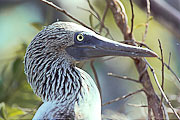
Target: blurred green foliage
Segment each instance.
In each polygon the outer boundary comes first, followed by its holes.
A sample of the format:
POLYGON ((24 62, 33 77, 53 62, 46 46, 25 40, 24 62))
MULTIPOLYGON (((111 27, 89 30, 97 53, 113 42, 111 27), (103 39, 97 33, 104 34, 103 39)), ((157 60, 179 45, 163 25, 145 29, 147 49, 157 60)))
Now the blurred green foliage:
POLYGON ((0 74, 1 78, 0 83, 0 118, 5 119, 27 119, 32 118, 32 116, 34 113, 34 109, 32 109, 33 107, 35 108, 41 103, 39 98, 33 93, 31 88, 30 87, 27 83, 26 77, 24 73, 24 63, 23 65, 25 51, 27 46, 28 45, 24 43, 22 44, 21 45, 21 49, 15 52, 18 55, 13 58, 11 58, 10 62, 9 62, 5 65, 4 66, 0 74))

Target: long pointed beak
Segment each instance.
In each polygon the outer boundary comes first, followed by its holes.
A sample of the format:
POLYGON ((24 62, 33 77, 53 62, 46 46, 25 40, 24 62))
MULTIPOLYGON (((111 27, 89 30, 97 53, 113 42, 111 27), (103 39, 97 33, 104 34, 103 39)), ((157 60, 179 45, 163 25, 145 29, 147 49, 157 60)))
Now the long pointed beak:
POLYGON ((157 57, 157 54, 149 49, 143 48, 138 47, 125 44, 119 43, 96 34, 94 35, 85 35, 84 40, 82 43, 76 43, 73 45, 66 48, 66 51, 72 56, 78 60, 94 58, 106 56, 121 56, 138 57, 157 57))

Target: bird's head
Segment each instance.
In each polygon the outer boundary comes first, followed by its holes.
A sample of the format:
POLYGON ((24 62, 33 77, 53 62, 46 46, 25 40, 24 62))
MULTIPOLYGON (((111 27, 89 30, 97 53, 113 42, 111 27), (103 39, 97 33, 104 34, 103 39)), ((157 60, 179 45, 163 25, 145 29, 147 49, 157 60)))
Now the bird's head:
POLYGON ((80 25, 70 22, 56 22, 51 25, 48 26, 43 30, 35 37, 36 42, 38 41, 45 47, 41 51, 56 53, 56 54, 64 52, 64 54, 68 54, 71 59, 72 60, 77 61, 86 60, 99 57, 108 56, 120 56, 141 57, 154 57, 158 56, 152 51, 148 49, 132 46, 120 43, 101 36, 90 30, 80 25))
MULTIPOLYGON (((59 80, 66 81, 71 78, 68 74, 71 70, 69 69, 75 69, 72 67, 68 67, 74 65, 74 63, 78 61, 91 59, 106 56, 114 56, 147 57, 157 57, 156 53, 150 50, 138 47, 128 45, 117 42, 114 41, 101 36, 90 30, 82 26, 69 22, 56 22, 44 28, 43 30, 39 32, 31 42, 26 51, 24 63, 25 63, 25 72, 27 76, 29 82, 35 93, 39 96, 44 100, 56 99, 59 95, 61 99, 64 94, 65 88, 59 89, 62 84, 60 84, 59 80)), ((76 73, 71 74, 77 74, 76 73)), ((70 83, 72 82, 67 82, 70 83)))

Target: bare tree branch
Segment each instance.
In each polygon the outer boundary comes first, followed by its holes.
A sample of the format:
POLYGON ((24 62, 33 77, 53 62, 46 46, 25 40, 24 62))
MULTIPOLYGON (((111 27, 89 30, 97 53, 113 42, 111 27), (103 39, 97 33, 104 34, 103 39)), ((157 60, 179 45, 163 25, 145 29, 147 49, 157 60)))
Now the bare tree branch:
POLYGON ((127 105, 135 107, 148 107, 148 105, 140 105, 128 103, 127 105))
MULTIPOLYGON (((162 82, 161 87, 164 92, 164 61, 162 48, 160 40, 158 40, 159 44, 160 52, 161 52, 161 56, 162 68, 162 82)), ((161 98, 160 107, 161 107, 163 99, 163 96, 161 92, 161 98)))
POLYGON ((146 0, 147 8, 146 6, 147 10, 147 20, 145 24, 145 31, 144 35, 142 39, 142 42, 144 42, 147 35, 149 25, 150 11, 150 0, 146 0))
MULTIPOLYGON (((177 75, 168 64, 170 63, 169 61, 167 65, 164 61, 164 64, 167 68, 175 77, 178 81, 180 84, 180 79, 177 75)), ((161 62, 161 58, 158 57, 158 58, 161 62)), ((169 56, 169 60, 170 62, 170 58, 169 56)))
MULTIPOLYGON (((180 78, 178 76, 173 70, 170 66, 171 54, 172 53, 169 53, 169 57, 168 64, 164 62, 164 64, 167 68, 175 77, 178 81, 179 82, 180 82, 180 78)), ((136 43, 140 46, 143 46, 151 50, 153 50, 145 44, 137 41, 133 41, 136 43)), ((128 41, 127 42, 132 44, 133 43, 129 40, 127 40, 124 42, 124 41, 121 43, 127 43, 125 42, 128 41)), ((157 57, 160 61, 161 61, 161 58, 157 57)))
POLYGON ((99 14, 98 13, 91 4, 89 0, 87 0, 88 4, 90 8, 96 15, 99 21, 101 21, 101 18, 99 14))
MULTIPOLYGON (((108 11, 109 6, 107 5, 109 4, 106 4, 106 8, 105 8, 103 16, 101 22, 104 23, 106 15, 108 11)), ((104 24, 101 24, 99 31, 101 35, 102 29, 104 26, 104 24)))
POLYGON ((152 67, 147 61, 145 58, 144 59, 149 67, 152 73, 156 83, 159 89, 165 100, 174 113, 178 119, 180 119, 179 115, 177 113, 174 108, 169 101, 166 95, 161 87, 161 85, 160 85, 156 75, 153 68, 152 67))
POLYGON ((127 17, 124 6, 123 5, 119 0, 111 0, 113 1, 109 0, 106 0, 106 1, 109 6, 109 7, 113 13, 113 15, 115 19, 115 21, 117 25, 121 30, 124 36, 124 39, 127 40, 134 40, 134 38, 130 38, 129 34, 130 32, 128 25, 127 17))
POLYGON ((103 27, 106 31, 107 32, 105 36, 107 37, 109 35, 112 40, 113 38, 109 30, 104 24, 105 17, 107 13, 108 9, 108 5, 107 4, 103 15, 102 21, 100 15, 98 13, 95 9, 91 4, 89 0, 87 0, 88 4, 90 8, 96 15, 96 17, 99 22, 99 24, 97 26, 101 25, 100 26, 99 32, 101 35, 102 29, 103 27))
POLYGON ((76 18, 74 17, 69 13, 65 10, 59 7, 52 2, 50 2, 46 0, 39 0, 54 8, 59 11, 63 13, 67 16, 69 17, 83 26, 86 27, 91 30, 95 32, 97 32, 93 30, 93 29, 86 25, 82 22, 76 18))
MULTIPOLYGON (((139 80, 143 86, 147 97, 148 105, 151 108, 156 119, 163 119, 163 112, 161 108, 159 108, 160 101, 154 90, 148 73, 146 69, 145 71, 146 65, 142 58, 133 58, 135 64, 139 74, 140 75, 139 80), (141 74, 142 73, 144 74, 141 74)), ((113 14, 115 21, 117 25, 123 33, 125 41, 126 40, 132 40, 131 44, 133 45, 137 45, 133 42, 135 40, 134 37, 129 35, 130 31, 124 16, 126 16, 126 12, 125 14, 123 10, 122 12, 122 6, 119 2, 118 0, 106 0, 107 4, 108 3, 111 10, 113 14)))
POLYGON ((90 62, 90 66, 93 72, 97 86, 99 90, 101 99, 101 104, 102 102, 102 93, 101 88, 98 77, 96 70, 94 66, 94 60, 91 60, 90 62))
POLYGON ((143 91, 145 90, 141 89, 139 90, 138 90, 129 94, 125 95, 121 97, 119 97, 110 101, 103 104, 102 106, 108 105, 118 101, 126 98, 138 93, 143 91))
POLYGON ((126 76, 121 76, 116 74, 110 73, 108 73, 108 76, 110 76, 118 78, 125 80, 134 81, 132 82, 140 83, 140 81, 138 80, 133 79, 126 76))
POLYGON ((132 0, 128 0, 130 1, 131 9, 132 16, 131 21, 131 30, 129 34, 131 35, 129 36, 132 36, 134 23, 134 10, 132 0))
POLYGON ((169 116, 166 108, 163 102, 162 103, 162 107, 164 112, 165 120, 169 120, 169 116))

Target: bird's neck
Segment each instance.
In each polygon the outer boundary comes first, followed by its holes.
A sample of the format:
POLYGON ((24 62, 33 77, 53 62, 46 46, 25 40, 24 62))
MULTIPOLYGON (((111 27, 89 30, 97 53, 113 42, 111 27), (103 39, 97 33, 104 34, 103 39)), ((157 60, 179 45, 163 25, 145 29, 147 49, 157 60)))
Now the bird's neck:
POLYGON ((80 91, 81 87, 81 77, 80 72, 76 69, 75 65, 72 64, 71 61, 65 58, 63 54, 62 57, 60 55, 58 58, 51 56, 51 57, 46 56, 42 57, 42 59, 38 59, 38 60, 32 63, 31 62, 31 67, 29 68, 28 77, 29 75, 28 80, 31 86, 36 94, 41 97, 41 98, 44 102, 51 101, 59 101, 60 103, 66 101, 66 103, 68 102, 72 102, 73 100, 80 91), (47 57, 50 59, 48 60, 47 61, 47 57), (37 62, 42 62, 38 64, 37 63, 37 62))
POLYGON ((67 119, 72 119, 77 117, 77 119, 88 119, 92 118, 92 120, 96 119, 100 119, 101 113, 101 102, 99 92, 94 82, 90 76, 84 71, 80 69, 73 66, 66 67, 62 67, 64 63, 62 61, 61 66, 55 68, 57 68, 58 69, 54 69, 55 75, 52 71, 54 77, 53 78, 58 78, 55 82, 52 78, 52 84, 50 88, 43 94, 46 94, 47 98, 43 98, 44 102, 38 110, 36 114, 34 119, 39 118, 43 118, 41 119, 48 118, 67 119), (91 114, 88 114, 90 110, 91 114), (60 118, 57 117, 60 115, 60 118), (56 73, 58 77, 56 77, 56 73))
POLYGON ((40 96, 44 103, 43 104, 40 108, 35 116, 37 116, 37 118, 49 118, 45 115, 54 115, 69 116, 74 116, 74 112, 75 112, 80 116, 85 115, 86 117, 90 115, 87 110, 93 111, 95 114, 97 113, 100 117, 100 107, 101 103, 100 102, 100 98, 98 90, 94 82, 90 76, 84 71, 80 69, 75 67, 76 66, 71 63, 71 60, 67 59, 64 55, 57 58, 55 57, 46 55, 44 56, 32 54, 31 59, 26 59, 25 57, 25 73, 26 73, 28 77, 28 81, 30 84, 34 92, 39 96, 40 96), (97 108, 98 113, 96 112, 96 108, 97 108), (41 117, 37 115, 42 115, 41 117), (60 114, 62 113, 64 114, 62 115, 60 114), (38 59, 35 58, 37 57, 38 59))

